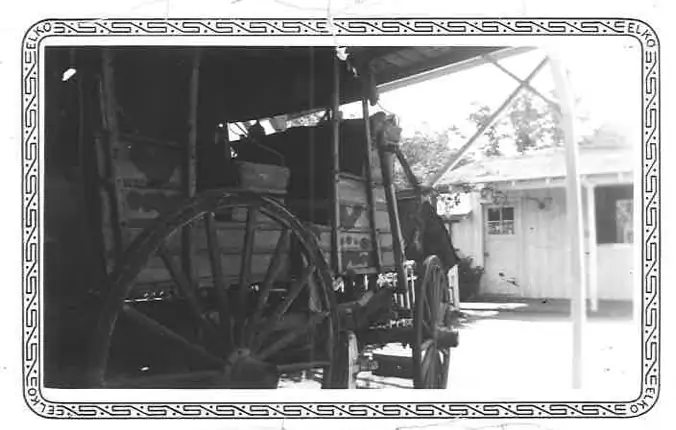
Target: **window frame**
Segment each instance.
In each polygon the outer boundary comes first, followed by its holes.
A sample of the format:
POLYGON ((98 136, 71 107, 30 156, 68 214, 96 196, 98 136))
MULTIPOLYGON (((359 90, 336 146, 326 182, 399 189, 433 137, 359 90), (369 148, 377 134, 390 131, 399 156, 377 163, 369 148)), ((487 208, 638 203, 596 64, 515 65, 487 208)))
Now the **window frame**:
POLYGON ((487 235, 499 237, 508 237, 515 236, 516 232, 516 206, 512 204, 506 204, 502 205, 494 205, 486 206, 486 212, 485 227, 487 235), (490 220, 489 213, 497 210, 499 215, 499 220, 490 220), (505 217, 505 209, 512 209, 511 219, 505 217), (497 229, 493 229, 492 226, 497 226, 497 229), (510 229, 504 228, 511 225, 510 229))

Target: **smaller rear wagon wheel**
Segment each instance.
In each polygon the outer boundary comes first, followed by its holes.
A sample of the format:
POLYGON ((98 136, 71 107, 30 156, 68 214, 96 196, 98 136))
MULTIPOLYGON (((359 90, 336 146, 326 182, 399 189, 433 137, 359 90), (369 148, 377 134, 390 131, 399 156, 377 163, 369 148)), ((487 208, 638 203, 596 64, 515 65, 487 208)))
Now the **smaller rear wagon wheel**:
POLYGON ((414 312, 414 341, 413 345, 414 387, 421 389, 446 389, 449 374, 451 345, 449 341, 454 335, 448 316, 451 309, 451 302, 447 277, 440 260, 437 256, 429 256, 423 263, 416 285, 414 312))

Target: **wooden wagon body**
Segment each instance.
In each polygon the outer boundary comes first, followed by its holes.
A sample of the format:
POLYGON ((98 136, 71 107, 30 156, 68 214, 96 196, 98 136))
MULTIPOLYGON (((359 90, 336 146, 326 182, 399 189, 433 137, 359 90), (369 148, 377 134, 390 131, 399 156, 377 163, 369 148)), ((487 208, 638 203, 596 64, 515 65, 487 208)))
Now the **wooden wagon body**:
MULTIPOLYGON (((432 195, 418 184, 397 147, 397 125, 384 114, 369 115, 369 106, 377 100, 376 85, 446 64, 466 60, 483 52, 477 48, 353 48, 347 62, 338 58, 333 48, 127 48, 58 48, 48 51, 47 144, 54 148, 47 151, 48 177, 55 178, 47 192, 48 211, 70 191, 56 188, 59 178, 77 193, 80 241, 71 236, 80 264, 87 266, 89 287, 68 293, 54 286, 50 297, 65 296, 75 311, 65 314, 78 325, 88 325, 85 357, 90 369, 85 382, 65 382, 74 386, 171 387, 180 386, 275 387, 281 373, 301 369, 322 368, 324 387, 353 387, 363 347, 396 341, 413 345, 416 387, 445 388, 448 366, 448 349, 456 344, 445 272, 455 264, 452 243, 437 218, 432 195), (328 119, 315 125, 294 127, 268 135, 250 135, 231 143, 227 125, 310 110, 326 110, 328 119), (147 347, 137 327, 182 346, 217 369, 215 374, 187 359, 172 362, 159 347, 147 347), (402 165, 411 189, 397 193, 392 180, 395 161, 402 165), (339 106, 361 100, 363 118, 342 120, 339 106), (58 73, 68 65, 77 68, 76 80, 57 83, 58 73), (423 357, 433 355, 420 349, 432 342, 440 352, 438 365, 423 357), (64 159, 77 174, 67 179, 64 159), (95 309, 93 319, 84 319, 85 309, 95 309), (392 321, 408 320, 408 325, 393 327, 392 321), (185 318, 175 303, 187 304, 185 318), (407 260, 416 260, 418 269, 411 269, 407 260)), ((63 213, 47 221, 47 229, 64 226, 63 213)))

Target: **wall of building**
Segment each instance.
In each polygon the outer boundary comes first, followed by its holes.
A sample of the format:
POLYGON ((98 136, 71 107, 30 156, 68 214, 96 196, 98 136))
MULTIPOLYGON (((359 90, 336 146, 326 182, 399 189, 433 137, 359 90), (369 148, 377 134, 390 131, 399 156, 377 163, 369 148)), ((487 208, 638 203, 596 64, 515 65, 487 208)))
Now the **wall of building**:
MULTIPOLYGON (((494 281, 496 277, 486 276, 482 284, 482 293, 537 298, 569 298, 572 288, 568 274, 570 270, 570 236, 567 222, 565 188, 557 188, 507 191, 505 204, 516 206, 515 239, 514 248, 519 257, 518 265, 514 265, 514 273, 508 276, 514 278, 517 285, 494 281)), ((631 300, 636 289, 633 274, 635 264, 633 244, 597 244, 598 299, 631 300)), ((484 258, 486 243, 484 212, 480 196, 474 195, 471 214, 465 219, 452 225, 453 243, 464 254, 474 257, 477 265, 491 269, 490 256, 484 258)), ((586 190, 583 190, 582 201, 583 222, 585 243, 584 248, 588 278, 589 274, 589 228, 586 198, 586 190)))

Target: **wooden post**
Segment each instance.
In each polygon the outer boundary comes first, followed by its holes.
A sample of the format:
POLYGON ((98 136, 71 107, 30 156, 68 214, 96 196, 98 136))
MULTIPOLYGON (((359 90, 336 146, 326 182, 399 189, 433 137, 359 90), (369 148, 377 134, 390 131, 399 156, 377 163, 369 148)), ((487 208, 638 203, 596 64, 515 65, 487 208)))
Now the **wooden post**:
MULTIPOLYGON (((315 181, 313 180, 316 174, 314 161, 316 156, 315 152, 316 132, 315 127, 309 127, 309 138, 310 142, 309 149, 309 178, 312 179, 308 181, 309 193, 309 218, 311 223, 314 223, 315 219, 315 181)), ((315 75, 315 48, 310 46, 309 85, 309 92, 310 110, 314 109, 315 101, 315 88, 316 84, 315 75)))
POLYGON ((333 130, 332 137, 332 166, 330 174, 331 178, 333 203, 333 211, 331 219, 332 264, 335 276, 341 273, 342 267, 340 243, 340 208, 339 181, 338 175, 340 171, 340 103, 340 60, 334 53, 333 58, 333 91, 332 110, 333 114, 332 119, 333 130))
POLYGON ((380 159, 384 186, 387 203, 390 227, 392 235, 394 259, 398 282, 398 290, 408 292, 408 288, 407 279, 404 267, 405 258, 402 238, 401 225, 398 212, 397 200, 393 182, 393 173, 391 168, 394 155, 391 149, 386 148, 387 142, 384 141, 384 137, 381 133, 378 137, 378 151, 380 159))
POLYGON ((109 49, 104 49, 102 56, 102 111, 106 135, 104 139, 104 155, 106 167, 106 180, 111 211, 114 213, 111 219, 111 227, 115 243, 116 258, 120 258, 129 241, 125 208, 123 200, 123 185, 122 180, 117 173, 117 159, 122 149, 120 145, 120 132, 118 118, 118 107, 116 94, 113 61, 114 53, 109 49))
POLYGON ((376 201, 374 193, 374 189, 372 165, 372 145, 373 147, 370 124, 368 100, 365 95, 362 101, 362 111, 365 127, 365 168, 367 195, 369 210, 369 215, 371 227, 371 238, 373 245, 378 273, 382 273, 382 256, 378 234, 378 227, 376 223, 376 201))
MULTIPOLYGON (((197 117, 199 98, 199 73, 201 58, 201 51, 197 50, 193 55, 192 62, 192 67, 190 76, 188 108, 188 125, 189 129, 185 155, 184 186, 185 195, 189 198, 195 197, 196 191, 196 159, 197 137, 197 117)), ((192 256, 193 254, 192 231, 191 226, 187 226, 182 229, 182 268, 186 277, 190 282, 194 281, 192 256)))
POLYGON ((588 270, 589 276, 588 280, 589 284, 590 308, 595 313, 598 309, 598 280, 597 245, 596 216, 595 193, 596 188, 594 184, 588 183, 586 187, 586 195, 587 217, 589 237, 588 238, 588 252, 589 258, 588 263, 589 265, 588 270))
POLYGON ((583 330, 586 317, 586 289, 585 264, 583 256, 583 245, 584 235, 582 223, 581 190, 578 168, 579 151, 574 131, 573 114, 573 100, 563 68, 559 59, 551 58, 551 68, 558 97, 561 103, 561 122, 564 133, 566 152, 566 208, 568 224, 568 235, 570 242, 570 275, 569 282, 572 294, 571 301, 571 316, 573 320, 573 365, 572 384, 574 389, 582 389, 583 337, 583 330))

